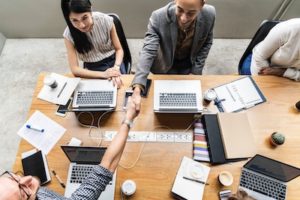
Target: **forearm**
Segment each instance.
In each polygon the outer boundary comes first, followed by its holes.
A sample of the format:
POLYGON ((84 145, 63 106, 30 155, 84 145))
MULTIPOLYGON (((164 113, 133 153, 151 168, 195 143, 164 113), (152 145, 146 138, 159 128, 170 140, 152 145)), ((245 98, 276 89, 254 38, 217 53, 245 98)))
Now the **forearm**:
POLYGON ((105 72, 98 71, 94 71, 82 68, 78 66, 73 66, 75 67, 71 67, 71 70, 74 76, 84 78, 106 78, 105 73, 105 72))
POLYGON ((125 146, 129 130, 129 128, 126 124, 122 124, 117 135, 114 138, 106 151, 105 155, 104 155, 100 165, 112 172, 114 172, 119 162, 125 146))
POLYGON ((123 52, 122 48, 118 49, 117 48, 115 55, 116 53, 115 60, 115 66, 116 66, 120 67, 123 61, 124 52, 123 52))

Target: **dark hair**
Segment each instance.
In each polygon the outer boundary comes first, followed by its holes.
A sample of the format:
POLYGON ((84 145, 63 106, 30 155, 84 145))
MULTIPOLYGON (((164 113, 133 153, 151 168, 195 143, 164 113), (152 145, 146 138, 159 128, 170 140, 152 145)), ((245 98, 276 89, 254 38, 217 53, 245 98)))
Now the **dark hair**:
POLYGON ((93 45, 85 33, 82 32, 73 26, 69 18, 70 13, 72 12, 77 13, 90 12, 92 11, 91 6, 90 0, 61 0, 61 6, 64 17, 68 27, 69 27, 70 32, 74 42, 75 49, 81 54, 86 53, 93 49, 93 45))

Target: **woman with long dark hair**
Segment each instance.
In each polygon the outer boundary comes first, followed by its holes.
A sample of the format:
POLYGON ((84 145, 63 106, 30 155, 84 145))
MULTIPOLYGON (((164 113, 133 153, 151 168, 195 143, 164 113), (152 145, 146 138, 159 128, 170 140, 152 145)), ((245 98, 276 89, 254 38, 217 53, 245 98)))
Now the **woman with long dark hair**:
POLYGON ((63 34, 69 62, 70 69, 75 76, 87 78, 103 78, 112 79, 114 83, 119 87, 122 83, 120 78, 121 73, 125 73, 125 70, 123 62, 123 51, 114 25, 113 18, 101 12, 93 12, 90 0, 61 0, 61 7, 67 26, 63 34), (78 58, 83 61, 84 68, 79 67, 78 58))

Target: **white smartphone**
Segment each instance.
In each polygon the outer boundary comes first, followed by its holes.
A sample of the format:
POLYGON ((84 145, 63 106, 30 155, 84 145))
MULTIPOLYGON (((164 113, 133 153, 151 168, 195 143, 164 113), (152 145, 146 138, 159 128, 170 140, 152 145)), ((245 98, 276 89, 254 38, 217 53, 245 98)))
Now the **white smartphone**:
POLYGON ((57 110, 55 114, 59 116, 64 117, 66 116, 66 111, 67 111, 72 99, 69 99, 66 105, 59 105, 57 110))

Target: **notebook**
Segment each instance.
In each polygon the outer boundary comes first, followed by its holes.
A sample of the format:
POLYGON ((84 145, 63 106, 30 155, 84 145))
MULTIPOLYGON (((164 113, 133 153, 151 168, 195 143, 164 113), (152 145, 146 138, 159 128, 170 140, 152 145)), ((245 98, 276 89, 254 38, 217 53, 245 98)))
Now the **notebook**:
POLYGON ((209 155, 211 165, 212 164, 221 164, 229 162, 238 161, 242 160, 247 158, 238 158, 230 159, 226 158, 224 146, 221 134, 220 126, 218 120, 218 116, 215 114, 206 114, 202 116, 202 121, 203 127, 205 131, 205 135, 206 137, 209 155))
POLYGON ((246 113, 218 113, 218 122, 220 126, 221 134, 225 152, 225 155, 227 159, 243 158, 247 158, 252 157, 256 154, 256 146, 247 115, 246 113))
POLYGON ((211 168, 207 166, 197 162, 187 157, 183 157, 172 188, 172 194, 176 197, 174 198, 193 200, 201 200, 203 196, 205 184, 208 178, 209 173, 211 168), (202 182, 204 183, 199 183, 202 182))
POLYGON ((154 112, 173 113, 198 113, 203 110, 202 99, 201 84, 200 80, 154 80, 154 112))
POLYGON ((116 107, 117 95, 117 87, 113 86, 113 82, 112 81, 104 80, 81 80, 77 88, 75 89, 72 107, 73 112, 74 111, 102 111, 111 110, 115 108, 116 107))
POLYGON ((22 161, 21 159, 24 174, 25 176, 32 175, 30 176, 35 176, 39 178, 41 182, 41 185, 43 185, 51 181, 51 177, 49 171, 47 160, 45 154, 42 153, 42 151, 36 151, 35 149, 28 152, 26 152, 22 154, 22 161))
MULTIPOLYGON (((71 146, 60 146, 70 161, 71 162, 69 166, 67 182, 65 192, 65 197, 70 197, 74 191, 78 188, 82 182, 88 175, 92 170, 94 166, 99 164, 107 148, 99 147, 93 147, 71 146)), ((105 190, 101 194, 98 200, 114 200, 115 187, 116 181, 116 173, 114 173, 113 180, 107 185, 105 190)))
POLYGON ((266 102, 266 99, 253 79, 249 76, 242 78, 223 85, 213 88, 213 89, 216 93, 217 97, 215 101, 215 103, 220 111, 223 112, 236 112, 253 107, 254 106, 261 103, 266 102))
POLYGON ((286 182, 287 182, 299 176, 300 174, 300 169, 266 157, 261 155, 255 155, 251 160, 246 163, 242 169, 242 172, 240 180, 239 188, 247 192, 251 196, 256 199, 271 200, 285 200, 286 198, 287 187, 286 182))

